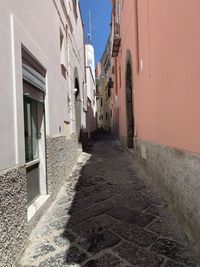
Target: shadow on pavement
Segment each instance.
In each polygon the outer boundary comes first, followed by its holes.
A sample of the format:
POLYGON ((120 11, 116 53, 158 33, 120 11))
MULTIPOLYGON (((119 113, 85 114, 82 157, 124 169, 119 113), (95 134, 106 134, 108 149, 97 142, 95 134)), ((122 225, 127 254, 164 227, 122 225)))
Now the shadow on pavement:
POLYGON ((99 131, 89 145, 87 153, 83 154, 51 208, 41 221, 37 229, 33 232, 31 242, 35 242, 27 250, 25 258, 29 255, 29 262, 34 262, 33 266, 45 267, 74 266, 97 267, 113 267, 146 266, 150 267, 163 266, 169 267, 176 266, 200 266, 196 263, 197 257, 190 248, 189 240, 171 212, 166 207, 150 184, 146 176, 119 142, 105 132, 99 131))
POLYGON ((70 241, 70 245, 65 255, 65 260, 66 266, 72 266, 75 264, 88 267, 103 266, 109 267, 124 266, 196 266, 195 260, 192 256, 192 252, 188 250, 189 241, 171 213, 166 209, 158 196, 151 188, 147 186, 143 178, 138 176, 134 168, 130 156, 123 148, 112 136, 100 131, 95 137, 88 149, 88 154, 84 156, 88 161, 78 163, 78 169, 75 169, 73 175, 79 176, 78 181, 75 187, 75 195, 68 213, 70 217, 62 234, 62 238, 70 241))

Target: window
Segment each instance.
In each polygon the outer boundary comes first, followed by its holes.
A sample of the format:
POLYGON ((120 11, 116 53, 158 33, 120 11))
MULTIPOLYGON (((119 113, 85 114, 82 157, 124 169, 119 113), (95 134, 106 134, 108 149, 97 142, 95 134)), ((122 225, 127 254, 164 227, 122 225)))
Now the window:
POLYGON ((66 46, 65 39, 63 34, 60 28, 60 58, 61 68, 61 72, 64 78, 66 79, 66 50, 65 52, 66 46))
POLYGON ((71 94, 67 93, 67 113, 70 114, 70 106, 71 100, 70 99, 70 95, 71 94))
POLYGON ((39 137, 38 128, 38 120, 37 116, 38 112, 37 107, 37 101, 27 97, 24 97, 24 122, 25 142, 25 152, 26 162, 30 162, 34 160, 39 158, 39 154, 38 135, 39 137))
POLYGON ((116 6, 116 19, 118 24, 120 25, 120 12, 121 6, 120 5, 120 1, 117 1, 116 6))
POLYGON ((46 86, 46 70, 34 56, 31 52, 26 49, 22 43, 22 71, 23 93, 24 132, 25 158, 26 165, 27 189, 27 202, 28 206, 37 196, 46 192, 40 189, 42 184, 42 188, 46 183, 46 179, 45 174, 42 180, 40 179, 41 175, 45 173, 46 164, 45 166, 45 159, 46 154, 45 147, 45 134, 44 111, 45 107, 44 106, 46 86))
POLYGON ((111 89, 112 88, 108 87, 108 98, 112 97, 111 96, 111 89))
POLYGON ((78 16, 77 9, 77 0, 73 0, 73 7, 74 15, 77 21, 78 16))
POLYGON ((120 89, 121 87, 121 66, 119 66, 119 79, 120 89))
POLYGON ((116 73, 115 72, 115 68, 116 67, 112 66, 112 74, 116 73))
POLYGON ((84 110, 87 111, 87 83, 84 83, 84 81, 82 86, 83 90, 83 102, 84 110))

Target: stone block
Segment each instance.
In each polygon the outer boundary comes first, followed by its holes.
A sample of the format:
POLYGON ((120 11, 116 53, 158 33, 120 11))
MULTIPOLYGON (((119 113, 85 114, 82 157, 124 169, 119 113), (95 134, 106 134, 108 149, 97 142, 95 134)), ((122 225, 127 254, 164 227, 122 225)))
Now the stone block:
POLYGON ((130 243, 123 242, 123 243, 114 249, 113 251, 122 258, 129 262, 135 266, 146 266, 148 262, 148 266, 150 267, 158 267, 162 264, 164 259, 162 257, 150 252, 146 250, 144 250, 130 243))

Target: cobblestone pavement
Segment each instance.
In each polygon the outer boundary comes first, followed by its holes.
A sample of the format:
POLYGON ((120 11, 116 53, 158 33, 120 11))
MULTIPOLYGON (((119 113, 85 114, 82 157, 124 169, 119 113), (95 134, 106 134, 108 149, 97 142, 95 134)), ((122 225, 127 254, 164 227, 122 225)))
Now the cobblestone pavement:
POLYGON ((188 238, 176 221, 173 215, 159 197, 158 193, 148 184, 148 179, 124 148, 109 136, 97 137, 94 145, 90 146, 88 153, 83 153, 67 181, 59 193, 55 201, 33 231, 29 238, 29 244, 21 260, 20 266, 57 267, 61 266, 112 267, 146 266, 150 267, 163 266, 169 267, 176 266, 200 266, 197 262, 198 257, 191 248, 188 238))

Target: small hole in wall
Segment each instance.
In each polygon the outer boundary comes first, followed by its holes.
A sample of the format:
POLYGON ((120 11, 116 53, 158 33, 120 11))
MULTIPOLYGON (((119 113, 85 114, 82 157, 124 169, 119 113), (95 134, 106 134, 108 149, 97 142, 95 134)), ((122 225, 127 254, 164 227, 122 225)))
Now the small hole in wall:
POLYGON ((61 132, 61 126, 59 126, 59 132, 61 132))

